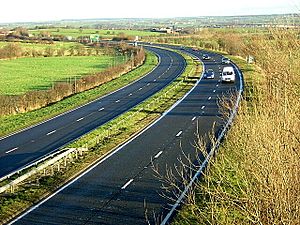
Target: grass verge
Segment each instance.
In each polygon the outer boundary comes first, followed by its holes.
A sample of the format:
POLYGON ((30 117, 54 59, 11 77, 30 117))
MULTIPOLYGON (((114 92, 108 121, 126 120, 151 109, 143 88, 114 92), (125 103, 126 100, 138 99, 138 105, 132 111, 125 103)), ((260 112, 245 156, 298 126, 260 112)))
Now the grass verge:
MULTIPOLYGON (((274 59, 262 62, 269 66, 263 70, 254 65, 249 65, 237 57, 231 57, 243 71, 245 80, 245 93, 239 109, 238 115, 226 139, 220 148, 216 157, 210 164, 208 169, 200 182, 196 183, 193 191, 187 201, 174 220, 173 225, 198 224, 286 224, 295 225, 300 223, 300 212, 299 208, 300 202, 300 164, 299 149, 300 145, 299 136, 300 122, 299 118, 300 108, 299 94, 294 88, 299 80, 299 71, 293 71, 293 65, 299 65, 299 58, 287 61, 288 67, 275 67, 278 62, 274 59), (283 79, 289 71, 289 79, 283 79), (265 69, 270 69, 269 73, 264 73, 265 69)), ((281 56, 285 49, 274 45, 270 54, 263 53, 268 56, 280 56, 280 62, 284 61, 281 56)))
POLYGON ((128 84, 141 77, 153 69, 157 64, 157 57, 152 53, 148 51, 145 63, 143 65, 128 73, 123 75, 117 79, 111 81, 98 87, 88 91, 82 92, 62 100, 52 105, 33 111, 26 113, 14 115, 0 117, 0 137, 9 134, 51 118, 72 109, 85 104, 102 96, 120 88, 128 84))
MULTIPOLYGON (((76 160, 69 164, 59 172, 51 171, 40 177, 33 177, 25 183, 18 187, 18 191, 14 193, 10 193, 6 194, 0 198, 1 207, 0 208, 0 220, 4 222, 16 214, 21 212, 52 192, 99 160, 110 151, 123 143, 131 137, 139 132, 162 114, 167 109, 185 94, 195 83, 198 79, 195 79, 196 74, 196 65, 190 57, 184 55, 188 64, 184 73, 171 84, 161 91, 148 99, 131 110, 106 124, 98 129, 86 135, 69 146, 77 146, 88 145, 89 149, 88 153, 82 155, 76 160)), ((198 78, 201 71, 197 71, 198 78)))

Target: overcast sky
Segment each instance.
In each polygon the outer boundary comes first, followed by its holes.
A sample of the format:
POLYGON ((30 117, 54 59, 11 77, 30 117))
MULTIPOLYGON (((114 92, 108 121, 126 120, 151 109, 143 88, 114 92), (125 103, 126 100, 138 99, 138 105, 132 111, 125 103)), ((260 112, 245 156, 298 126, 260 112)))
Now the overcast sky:
POLYGON ((210 0, 128 0, 67 0, 52 0, 48 1, 38 0, 3 0, 0 4, 1 8, 0 13, 0 23, 42 21, 69 19, 102 18, 161 18, 178 17, 201 16, 213 16, 244 15, 266 14, 285 13, 300 13, 300 0, 210 0))

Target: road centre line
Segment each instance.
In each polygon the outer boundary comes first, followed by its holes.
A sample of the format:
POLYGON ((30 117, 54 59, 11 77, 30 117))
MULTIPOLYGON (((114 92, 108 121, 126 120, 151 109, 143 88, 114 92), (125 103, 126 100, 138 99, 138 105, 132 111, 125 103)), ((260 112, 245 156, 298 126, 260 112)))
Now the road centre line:
POLYGON ((201 109, 203 110, 205 107, 206 106, 202 106, 201 109))
POLYGON ((131 93, 127 96, 132 96, 132 93, 131 93))
POLYGON ((12 149, 5 152, 7 154, 12 152, 18 149, 18 147, 16 147, 12 149))
POLYGON ((142 87, 138 89, 140 90, 144 89, 142 88, 142 87))
POLYGON ((217 92, 215 91, 217 90, 213 90, 213 93, 217 92))
POLYGON ((119 100, 114 101, 117 103, 118 103, 121 101, 119 100))
POLYGON ((211 96, 207 99, 210 100, 211 100, 212 97, 211 96))
POLYGON ((104 110, 104 108, 101 108, 98 110, 99 112, 104 110))
POLYGON ((130 179, 126 184, 121 187, 122 190, 126 189, 134 180, 135 179, 130 179))
POLYGON ((84 119, 84 117, 81 118, 76 120, 78 122, 84 119))
POLYGON ((47 136, 48 136, 56 132, 56 130, 54 130, 48 133, 47 132, 47 136))

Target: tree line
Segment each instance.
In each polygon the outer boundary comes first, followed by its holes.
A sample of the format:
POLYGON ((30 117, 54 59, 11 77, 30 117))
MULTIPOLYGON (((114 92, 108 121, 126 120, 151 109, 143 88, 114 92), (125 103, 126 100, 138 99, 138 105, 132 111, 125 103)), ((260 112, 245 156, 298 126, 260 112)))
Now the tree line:
POLYGON ((127 72, 140 65, 144 63, 145 57, 145 53, 143 49, 139 48, 132 47, 127 45, 119 45, 109 49, 112 51, 116 51, 129 55, 128 60, 122 64, 116 65, 98 73, 92 75, 88 75, 72 81, 70 82, 59 82, 55 83, 51 89, 47 90, 41 90, 31 91, 21 95, 0 95, 0 115, 8 115, 27 112, 44 107, 51 104, 59 101, 74 94, 94 88, 98 86, 116 78, 127 72))

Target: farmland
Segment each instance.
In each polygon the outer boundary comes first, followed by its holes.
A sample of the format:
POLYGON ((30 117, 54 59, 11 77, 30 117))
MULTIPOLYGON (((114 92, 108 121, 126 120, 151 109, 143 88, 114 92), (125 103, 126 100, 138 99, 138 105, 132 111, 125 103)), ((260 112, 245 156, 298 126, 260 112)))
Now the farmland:
POLYGON ((70 36, 74 38, 76 38, 80 36, 88 36, 93 34, 97 34, 104 38, 111 38, 118 35, 123 33, 124 34, 130 36, 157 36, 161 34, 152 32, 148 31, 130 30, 108 30, 88 29, 77 29, 57 28, 54 28, 50 29, 44 29, 30 30, 29 32, 34 35, 38 35, 42 33, 46 34, 47 33, 51 35, 57 35, 70 36))
MULTIPOLYGON (((55 81, 67 80, 75 77, 79 77, 101 71, 110 66, 114 59, 114 57, 108 56, 69 56, 67 57, 49 57, 27 58, 21 58, 10 60, 4 60, 0 61, 0 94, 5 95, 19 95, 31 90, 49 89, 55 81)), ((117 63, 122 61, 122 56, 116 58, 117 63)))
MULTIPOLYGON (((21 48, 25 50, 29 50, 33 49, 38 50, 43 50, 50 47, 51 48, 56 48, 54 49, 63 48, 69 48, 78 45, 78 43, 68 42, 54 42, 50 44, 40 43, 26 43, 18 42, 18 46, 19 44, 21 48)), ((8 42, 0 42, 0 49, 8 44, 8 42)))

